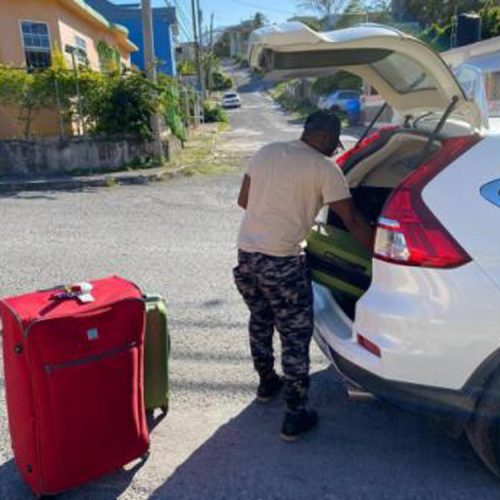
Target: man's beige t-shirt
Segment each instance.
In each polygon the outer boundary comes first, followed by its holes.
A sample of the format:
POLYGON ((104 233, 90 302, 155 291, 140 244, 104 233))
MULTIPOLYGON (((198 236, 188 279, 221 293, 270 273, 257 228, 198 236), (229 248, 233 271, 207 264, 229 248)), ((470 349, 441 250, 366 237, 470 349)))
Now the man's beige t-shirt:
POLYGON ((273 256, 293 256, 301 253, 300 245, 311 229, 318 212, 324 205, 351 197, 345 176, 334 162, 300 140, 296 141, 273 143, 266 146, 256 153, 250 161, 246 174, 251 178, 251 184, 246 212, 240 228, 238 240, 238 249, 249 252, 257 252, 273 256))

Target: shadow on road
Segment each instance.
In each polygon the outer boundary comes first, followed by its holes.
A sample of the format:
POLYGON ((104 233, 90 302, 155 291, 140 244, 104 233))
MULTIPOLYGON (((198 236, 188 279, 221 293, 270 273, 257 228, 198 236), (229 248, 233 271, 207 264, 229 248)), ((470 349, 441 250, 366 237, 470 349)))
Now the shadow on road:
POLYGON ((496 479, 482 466, 465 439, 454 441, 442 434, 433 421, 422 416, 406 413, 378 402, 349 401, 342 386, 328 369, 313 375, 312 403, 319 409, 321 419, 319 428, 296 443, 283 443, 278 436, 282 415, 282 405, 278 402, 265 405, 254 403, 222 427, 175 471, 166 483, 156 490, 152 498, 173 499, 230 498, 247 499, 371 499, 440 499, 499 498, 490 496, 496 485, 496 479))
MULTIPOLYGON (((78 499, 109 500, 118 498, 124 491, 128 489, 133 480, 135 475, 145 464, 145 460, 138 460, 131 465, 113 474, 104 477, 92 483, 51 498, 62 500, 78 499)), ((3 500, 24 500, 34 498, 32 492, 19 476, 14 460, 10 460, 0 466, 0 498, 3 500)))
POLYGON ((259 90, 264 90, 270 86, 269 82, 265 82, 262 78, 254 73, 249 73, 249 79, 242 84, 237 87, 238 93, 250 93, 255 92, 259 90))
POLYGON ((0 189, 0 199, 5 198, 14 198, 20 200, 32 201, 33 200, 39 200, 58 201, 57 193, 92 193, 96 192, 99 186, 95 187, 89 186, 81 186, 77 187, 63 183, 59 184, 55 183, 48 186, 43 184, 39 186, 35 184, 31 185, 28 184, 10 188, 0 189))

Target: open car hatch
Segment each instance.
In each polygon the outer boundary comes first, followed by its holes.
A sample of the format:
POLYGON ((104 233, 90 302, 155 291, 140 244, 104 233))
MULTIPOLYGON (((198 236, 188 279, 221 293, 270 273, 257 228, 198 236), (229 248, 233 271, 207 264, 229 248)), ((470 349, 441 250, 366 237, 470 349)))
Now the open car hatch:
POLYGON ((316 32, 301 23, 294 22, 262 28, 251 33, 249 47, 249 59, 252 67, 264 72, 266 79, 278 81, 301 77, 316 77, 331 74, 333 70, 343 69, 361 77, 373 85, 387 103, 404 116, 418 117, 428 112, 443 113, 455 97, 456 101, 452 116, 466 122, 475 130, 488 126, 478 106, 467 97, 453 74, 440 56, 416 38, 387 26, 369 24, 323 33, 316 32))

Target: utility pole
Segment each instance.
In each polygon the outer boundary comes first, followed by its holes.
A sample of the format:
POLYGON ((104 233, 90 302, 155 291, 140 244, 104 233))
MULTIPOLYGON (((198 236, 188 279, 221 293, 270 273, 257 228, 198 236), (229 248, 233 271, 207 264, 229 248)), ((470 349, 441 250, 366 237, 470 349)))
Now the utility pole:
POLYGON ((212 11, 211 15, 210 28, 209 42, 209 46, 211 53, 213 50, 213 43, 214 25, 214 14, 212 11))
MULTIPOLYGON (((157 83, 156 66, 154 51, 153 24, 152 19, 151 0, 142 0, 142 20, 143 30, 144 52, 144 62, 147 76, 149 80, 156 84, 157 83)), ((151 117, 151 126, 153 133, 153 152, 154 158, 158 163, 163 163, 163 147, 161 137, 161 126, 159 112, 154 112, 151 117)))
POLYGON ((200 46, 200 55, 203 55, 203 48, 204 50, 203 43, 203 14, 202 9, 201 9, 199 0, 196 0, 197 17, 198 27, 198 34, 200 46))
POLYGON ((212 75, 212 66, 214 62, 213 38, 214 24, 214 14, 213 11, 211 15, 210 26, 208 45, 209 57, 207 63, 207 79, 208 91, 210 95, 213 86, 212 75))
POLYGON ((196 6, 196 0, 191 0, 192 11, 193 33, 195 48, 195 54, 196 64, 198 83, 202 93, 204 96, 204 85, 202 73, 200 53, 199 36, 197 21, 198 18, 196 6))

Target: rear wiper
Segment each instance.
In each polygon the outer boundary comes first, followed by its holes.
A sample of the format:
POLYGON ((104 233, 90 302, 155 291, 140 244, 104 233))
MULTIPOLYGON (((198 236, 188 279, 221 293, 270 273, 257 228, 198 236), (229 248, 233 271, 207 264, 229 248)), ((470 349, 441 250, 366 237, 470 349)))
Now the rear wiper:
POLYGON ((360 138, 357 142, 355 146, 356 149, 367 136, 375 124, 386 109, 388 105, 387 105, 386 101, 381 107, 366 129, 360 138))

